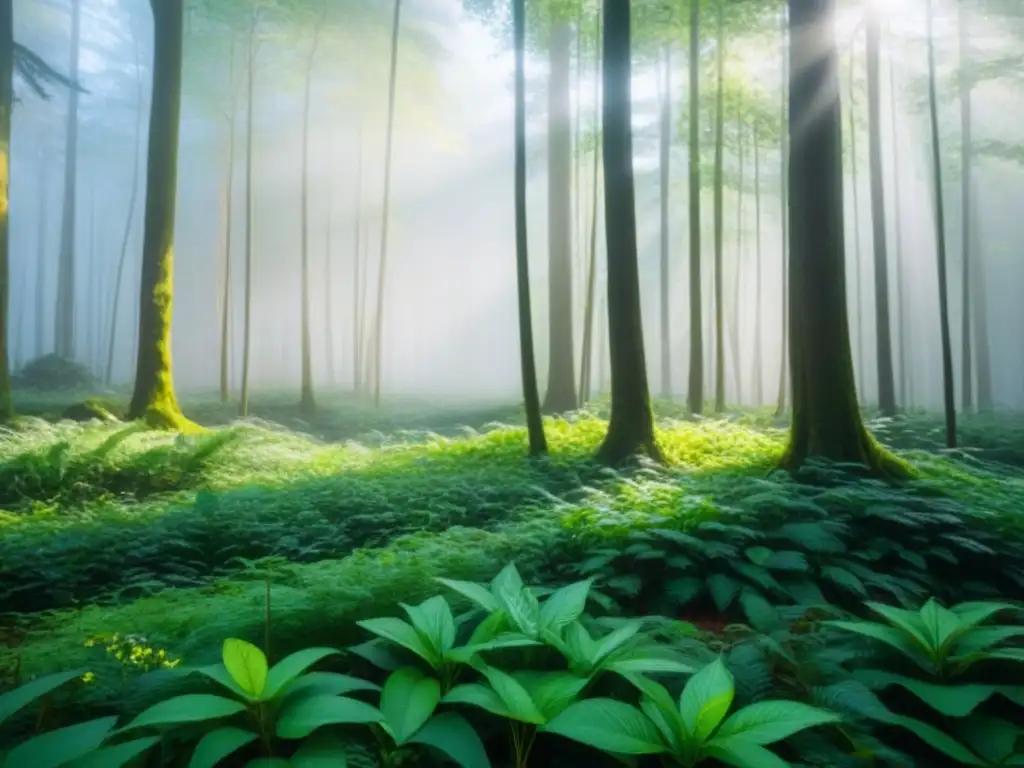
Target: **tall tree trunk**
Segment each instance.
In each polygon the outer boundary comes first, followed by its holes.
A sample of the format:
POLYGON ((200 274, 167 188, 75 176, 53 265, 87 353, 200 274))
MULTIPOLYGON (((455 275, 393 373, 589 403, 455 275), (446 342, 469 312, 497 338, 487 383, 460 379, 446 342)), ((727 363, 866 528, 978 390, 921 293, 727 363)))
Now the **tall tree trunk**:
POLYGON ((671 49, 667 43, 663 48, 664 69, 661 95, 659 144, 660 154, 659 170, 660 184, 660 291, 661 351, 661 393, 664 398, 671 398, 672 393, 671 360, 670 287, 669 239, 670 235, 669 210, 670 180, 670 156, 672 123, 671 118, 671 49))
POLYGON ((866 36, 869 136, 869 153, 875 289, 877 375, 879 407, 884 416, 896 415, 896 408, 891 329, 885 199, 882 157, 880 91, 880 28, 879 9, 868 4, 866 15, 866 36))
POLYGON ((762 284, 762 238, 760 156, 760 135, 761 127, 756 112, 753 127, 755 214, 756 249, 755 283, 753 367, 753 405, 760 407, 764 400, 763 365, 762 298, 763 289, 762 284))
POLYGON ((743 247, 743 207, 744 191, 745 151, 743 124, 742 96, 737 118, 737 137, 739 160, 739 169, 736 213, 737 217, 736 232, 736 258, 733 272, 731 313, 732 319, 729 331, 733 370, 735 381, 736 404, 741 405, 743 401, 742 372, 740 357, 740 295, 743 247))
POLYGON ((333 277, 333 237, 335 174, 335 158, 333 138, 328 138, 328 148, 327 213, 324 254, 324 331, 325 359, 329 386, 334 389, 337 383, 336 377, 333 299, 334 294, 333 277))
POLYGON ((379 407, 381 395, 381 376, 385 285, 389 223, 392 155, 393 145, 399 35, 402 0, 395 0, 391 42, 385 158, 384 167, 384 184, 382 210, 382 223, 375 321, 373 328, 373 370, 374 404, 379 407))
MULTIPOLYGON (((64 188, 60 252, 57 279, 57 289, 55 313, 55 353, 63 358, 72 359, 75 355, 75 308, 76 290, 75 267, 77 180, 77 164, 79 89, 71 88, 69 94, 65 140, 64 171, 64 188)), ((80 52, 81 0, 71 0, 71 19, 69 76, 74 82, 78 82, 80 52)))
POLYGON ((135 384, 129 411, 130 419, 145 419, 153 427, 183 430, 193 427, 182 414, 175 394, 172 373, 171 340, 173 286, 173 252, 183 55, 184 19, 184 0, 151 0, 154 34, 153 79, 148 149, 145 221, 139 313, 139 339, 135 384))
MULTIPOLYGON (((592 380, 592 366, 595 325, 595 306, 597 255, 597 226, 599 194, 600 159, 601 153, 599 143, 595 143, 593 159, 590 222, 588 245, 588 260, 586 274, 586 293, 585 297, 583 338, 582 343, 579 400, 581 405, 590 400, 592 380)), ((600 92, 601 32, 601 14, 600 7, 595 15, 595 48, 593 74, 594 128, 596 137, 600 138, 600 120, 601 98, 600 92)))
POLYGON ((534 348, 528 250, 527 207, 525 89, 525 0, 513 0, 515 66, 515 114, 514 118, 515 164, 514 192, 515 206, 516 253, 521 372, 530 456, 536 456, 548 452, 543 427, 534 348))
POLYGON ((781 18, 781 77, 780 100, 780 188, 782 249, 781 254, 782 272, 781 351, 779 373, 779 383, 775 413, 776 418, 781 417, 785 411, 787 390, 787 375, 791 362, 787 359, 790 334, 789 325, 790 288, 789 281, 789 183, 789 135, 787 126, 789 90, 792 66, 789 60, 787 25, 787 17, 784 8, 781 18))
MULTIPOLYGON (((45 336, 45 303, 48 254, 47 244, 48 222, 48 170, 44 161, 41 157, 42 166, 37 177, 38 189, 37 214, 37 249, 35 271, 36 282, 35 287, 34 312, 35 334, 34 357, 40 357, 48 350, 48 342, 45 336)), ((0 0, 1 4, 7 0, 0 0)))
POLYGON ((103 379, 108 387, 113 383, 113 368, 117 337, 118 318, 121 301, 121 292, 127 260, 129 240, 135 219, 139 186, 139 167, 144 111, 143 105, 144 93, 140 46, 138 37, 133 27, 132 32, 135 55, 135 67, 137 82, 136 98, 137 106, 135 132, 133 144, 132 180, 116 275, 114 281, 106 365, 103 379))
POLYGON ((783 465, 796 470, 810 457, 865 465, 873 472, 884 475, 899 474, 903 467, 871 438, 862 421, 856 394, 846 305, 843 203, 842 127, 838 85, 838 62, 834 26, 835 0, 789 0, 791 50, 789 117, 791 139, 789 216, 792 240, 790 259, 790 316, 793 417, 789 442, 783 458, 783 465))
POLYGON ((254 202, 253 175, 254 87, 254 74, 256 50, 256 30, 259 19, 259 10, 252 9, 248 33, 246 99, 246 166, 245 170, 246 204, 244 231, 245 242, 244 246, 245 262, 241 385, 240 402, 240 414, 243 418, 249 415, 249 384, 251 345, 251 315, 253 258, 252 223, 254 202))
POLYGON ((934 187, 936 252, 942 357, 944 408, 947 448, 956 448, 957 441, 956 415, 953 364, 949 314, 947 260, 947 252, 945 234, 945 211, 943 198, 942 167, 936 84, 936 72, 934 42, 934 24, 932 0, 927 0, 926 10, 927 26, 929 82, 929 107, 934 187))
POLYGON ((232 105, 228 137, 223 210, 224 232, 222 286, 220 313, 219 395, 221 403, 228 403, 230 388, 230 367, 231 351, 230 334, 232 313, 231 296, 231 283, 232 279, 231 256, 233 221, 232 213, 233 207, 234 156, 235 152, 235 119, 234 110, 232 105))
POLYGON ((723 202, 724 170, 723 166, 724 150, 724 56, 725 40, 724 17, 724 0, 717 0, 716 65, 717 78, 716 93, 714 194, 714 293, 715 355, 715 413, 722 413, 725 409, 725 362, 723 273, 724 247, 724 213, 723 202))
POLYGON ((972 165, 971 158, 973 147, 972 114, 972 85, 967 75, 970 20, 962 2, 957 5, 959 17, 957 26, 961 75, 959 81, 961 136, 961 255, 962 259, 961 286, 961 361, 962 407, 966 412, 974 407, 971 313, 971 221, 972 165))
POLYGON ((365 280, 360 273, 366 268, 361 262, 362 234, 361 230, 363 202, 362 197, 362 131, 357 128, 356 145, 357 149, 355 179, 355 202, 353 268, 353 391, 359 393, 362 389, 365 302, 361 299, 365 296, 364 284, 365 280))
POLYGON ((570 78, 571 29, 567 23, 553 22, 551 30, 550 54, 548 186, 549 305, 549 359, 547 388, 542 409, 549 414, 573 410, 577 407, 573 343, 572 225, 571 218, 571 114, 570 78))
POLYGON ((892 149, 894 185, 893 189, 894 197, 893 216, 895 227, 895 248, 896 252, 895 265, 896 295, 898 299, 897 319, 898 329, 900 371, 899 380, 899 405, 906 410, 909 406, 909 390, 911 385, 912 367, 910 363, 910 348, 908 343, 907 300, 903 269, 904 253, 902 231, 900 172, 899 161, 900 146, 898 125, 895 71, 895 65, 890 55, 889 66, 890 110, 892 125, 892 149))
POLYGON ((604 51, 603 74, 604 99, 603 112, 603 154, 605 173, 605 211, 608 281, 607 294, 612 386, 610 423, 607 435, 598 452, 598 459, 613 465, 642 452, 652 459, 661 460, 661 454, 655 438, 645 359, 637 247, 631 118, 631 45, 629 0, 604 0, 604 51))
POLYGON ((972 246, 971 256, 972 268, 971 295, 972 317, 974 328, 974 346, 976 357, 977 387, 977 409, 982 412, 991 411, 994 407, 993 390, 991 372, 991 353, 988 314, 985 256, 980 227, 978 192, 976 188, 972 191, 972 246))
POLYGON ((690 349, 688 391, 688 409, 691 415, 702 414, 704 401, 703 338, 702 314, 701 237, 700 108, 700 2, 690 2, 689 96, 690 100, 689 129, 689 286, 690 314, 690 349))
MULTIPOLYGON (((301 234, 300 249, 301 271, 300 320, 301 390, 299 407, 302 414, 310 415, 316 411, 312 368, 309 268, 309 188, 310 184, 309 167, 309 144, 313 73, 316 53, 319 43, 319 24, 314 29, 313 38, 308 57, 305 76, 303 115, 301 213, 301 234)), ((321 24, 326 13, 327 6, 325 2, 321 24)))
POLYGON ((13 37, 13 0, 0 0, 0 420, 9 420, 13 415, 13 403, 7 343, 10 288, 9 254, 10 250, 9 209, 11 120, 13 103, 14 46, 13 37))
POLYGON ((859 162, 857 135, 854 64, 855 64, 854 41, 851 41, 849 68, 849 114, 848 118, 851 152, 851 192, 853 207, 853 224, 854 246, 853 261, 854 305, 851 314, 855 330, 856 344, 855 375, 861 399, 867 398, 863 380, 865 359, 864 347, 865 335, 863 331, 863 307, 861 290, 863 257, 860 226, 861 221, 858 166, 859 162))

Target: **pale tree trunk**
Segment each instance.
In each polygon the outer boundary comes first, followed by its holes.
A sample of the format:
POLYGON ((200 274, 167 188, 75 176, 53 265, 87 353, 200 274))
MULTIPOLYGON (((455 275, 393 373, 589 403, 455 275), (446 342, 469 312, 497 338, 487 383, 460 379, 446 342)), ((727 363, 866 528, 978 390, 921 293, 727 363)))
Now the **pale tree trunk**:
POLYGON ((762 230, 761 207, 760 150, 760 125, 755 114, 753 147, 754 151, 755 232, 756 242, 755 287, 753 361, 753 404, 759 408, 764 402, 762 308, 762 230))
POLYGON ((898 301, 897 314, 900 370, 899 383, 899 405, 906 410, 910 406, 909 395, 911 386, 912 368, 910 361, 910 348, 908 342, 907 299, 903 270, 904 253, 902 231, 900 169, 899 157, 901 148, 899 139, 895 73, 895 65, 890 55, 889 66, 890 110, 892 125, 892 152, 894 185, 893 189, 894 195, 893 216, 895 228, 895 270, 896 292, 898 301))
POLYGON ((988 314, 985 256, 981 234, 978 198, 978 191, 976 187, 972 194, 973 244, 971 255, 973 271, 971 303, 974 328, 974 345, 976 357, 977 379, 977 406, 979 411, 991 411, 994 407, 994 403, 991 372, 991 353, 988 314))
POLYGON ((579 393, 579 403, 582 405, 590 400, 592 385, 592 368, 595 322, 595 304, 597 260, 597 226, 599 195, 600 159, 601 154, 599 145, 601 96, 600 90, 601 32, 601 13, 599 9, 595 19, 595 47, 593 72, 594 130, 598 140, 595 144, 593 161, 589 239, 588 240, 588 261, 586 271, 586 292, 584 302, 583 337, 581 347, 581 363, 579 393))
POLYGON ((252 9, 248 34, 246 96, 246 130, 245 167, 246 206, 244 230, 244 242, 245 265, 244 288, 242 356, 240 406, 240 414, 243 418, 249 415, 249 386, 251 343, 251 318, 253 255, 252 226, 254 199, 254 192, 252 180, 253 162, 254 96, 254 73, 257 43, 256 38, 256 31, 259 20, 259 10, 252 9))
MULTIPOLYGON (((71 88, 69 94, 65 140, 64 169, 64 189, 60 249, 57 278, 57 289, 55 313, 55 351, 58 356, 69 359, 75 357, 75 320, 76 286, 75 269, 78 123, 79 89, 71 88)), ((78 82, 79 72, 81 15, 81 0, 71 0, 71 20, 69 76, 74 82, 78 82)))
POLYGON ((37 220, 38 225, 37 234, 37 248, 35 272, 36 281, 35 286, 35 310, 34 319, 35 325, 34 354, 37 358, 45 354, 48 344, 45 334, 45 299, 47 283, 48 242, 47 238, 49 217, 48 194, 48 176, 47 169, 44 164, 39 173, 38 180, 37 220))
POLYGON ((362 131, 357 128, 356 148, 357 147, 355 178, 353 271, 353 391, 358 394, 362 389, 365 300, 365 278, 361 275, 365 267, 361 259, 362 239, 361 225, 363 204, 362 193, 362 131))
POLYGON ((737 201, 736 246, 736 257, 733 272, 731 318, 729 333, 735 384, 736 404, 743 404, 742 371, 740 357, 740 295, 743 249, 743 215, 745 152, 743 125, 743 109, 741 104, 738 114, 737 138, 739 157, 739 171, 737 201))
POLYGON ((661 379, 661 393, 663 398, 670 398, 672 394, 670 300, 670 253, 669 242, 670 232, 669 215, 670 159, 672 120, 671 122, 671 51, 670 46, 666 44, 663 49, 664 69, 660 109, 660 165, 659 170, 660 184, 660 263, 661 379))
POLYGON ((230 388, 231 330, 232 322, 231 286, 232 282, 231 255, 233 229, 234 171, 236 131, 235 46, 235 38, 232 37, 229 67, 230 75, 231 98, 227 109, 228 131, 227 141, 224 197, 222 213, 224 233, 223 248, 223 266, 220 309, 221 314, 219 376, 219 394, 221 403, 228 403, 230 388))
POLYGON ((701 229, 700 116, 699 112, 700 74, 700 2, 690 2, 689 87, 690 110, 689 119, 689 272, 690 344, 688 386, 688 409, 691 415, 700 414, 703 410, 704 393, 703 358, 704 353, 702 316, 701 229))
POLYGON ((717 0, 717 34, 716 57, 717 83, 715 125, 714 230, 714 320, 715 334, 714 361, 715 413, 722 413, 726 408, 725 391, 724 287, 723 278, 724 244, 723 166, 724 154, 724 99, 725 51, 724 0, 717 0))
POLYGON ((336 375, 333 300, 334 293, 333 278, 333 237, 335 176, 334 147, 333 139, 329 139, 328 153, 327 210, 324 257, 324 300, 325 324, 324 331, 325 359, 329 386, 334 389, 337 383, 336 375))

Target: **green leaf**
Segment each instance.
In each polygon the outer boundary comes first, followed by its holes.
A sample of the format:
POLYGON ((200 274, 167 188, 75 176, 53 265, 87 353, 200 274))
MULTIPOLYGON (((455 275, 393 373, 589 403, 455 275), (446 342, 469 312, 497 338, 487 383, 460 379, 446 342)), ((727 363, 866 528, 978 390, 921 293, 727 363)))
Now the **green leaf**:
POLYGON ((445 712, 431 719, 410 738, 407 742, 428 746, 438 750, 450 758, 462 768, 490 768, 490 763, 483 744, 478 734, 462 716, 453 712, 445 712))
POLYGON ((795 551, 779 551, 773 553, 763 565, 766 569, 796 572, 805 572, 809 570, 809 565, 807 560, 803 553, 795 551))
POLYGON ((707 578, 707 586, 717 610, 720 612, 725 612, 733 602, 739 590, 739 584, 734 580, 721 574, 714 574, 707 578))
POLYGON ((775 607, 759 592, 750 588, 745 588, 741 591, 739 599, 740 604, 751 626, 759 632, 769 632, 779 627, 781 623, 781 618, 775 607))
POLYGON ((357 625, 371 632, 411 651, 432 666, 436 667, 440 661, 436 653, 426 644, 413 626, 399 619, 390 617, 384 617, 358 621, 357 625))
POLYGON ((754 743, 739 738, 721 739, 717 738, 706 744, 704 754, 736 768, 791 768, 790 764, 772 752, 754 743))
POLYGON ((624 675, 628 673, 641 674, 693 674, 696 670, 692 664, 666 656, 648 655, 649 651, 638 650, 634 652, 628 652, 610 662, 607 666, 608 670, 620 675, 624 675))
POLYGON ((443 703, 454 704, 464 704, 476 707, 506 719, 514 719, 508 707, 497 693, 491 687, 478 683, 455 685, 442 699, 443 703))
POLYGON ((838 715, 796 701, 768 700, 751 704, 735 713, 724 722, 716 734, 716 740, 733 737, 762 746, 774 743, 802 730, 823 724, 836 722, 840 720, 838 715))
POLYGON ((3 764, 5 768, 56 768, 92 752, 101 746, 114 727, 118 717, 112 716, 93 720, 40 734, 16 746, 7 753, 3 764))
POLYGON ((289 762, 291 768, 347 768, 348 759, 344 741, 337 734, 321 731, 315 733, 309 738, 303 741, 299 748, 292 756, 289 762))
POLYGON ((189 764, 189 768, 215 768, 225 758, 258 738, 258 734, 239 728, 231 726, 225 726, 209 732, 198 742, 189 764))
POLYGON ((684 577, 682 578, 673 579, 666 583, 665 588, 666 594, 673 599, 680 605, 687 605, 705 589, 705 580, 693 577, 684 577))
POLYGON ((909 659, 913 661, 930 674, 934 671, 932 665, 928 659, 922 656, 921 650, 911 639, 907 634, 898 629, 873 622, 832 620, 822 624, 855 633, 882 642, 900 652, 909 659))
POLYGON ((436 581, 457 592, 478 605, 485 610, 489 612, 494 612, 499 608, 499 604, 495 598, 487 588, 477 583, 441 578, 435 578, 436 581))
MULTIPOLYGON (((590 657, 594 662, 599 662, 607 658, 620 649, 636 636, 642 626, 640 621, 631 621, 619 627, 610 633, 597 640, 595 645, 591 645, 592 651, 590 657)), ((582 627, 576 624, 569 627, 570 631, 575 627, 582 627)), ((585 644, 584 640, 580 637, 579 642, 585 644)))
POLYGON ((745 550, 746 557, 754 564, 762 567, 774 553, 771 549, 761 546, 755 546, 745 550))
POLYGON ((416 668, 406 667, 391 674, 385 683, 380 702, 380 709, 397 745, 403 745, 433 714, 441 698, 440 684, 436 679, 426 677, 416 668))
POLYGON ((985 626, 974 628, 963 634, 952 643, 952 651, 959 656, 970 655, 986 651, 998 644, 1017 636, 1024 635, 1024 626, 985 626))
POLYGON ((378 637, 369 641, 350 647, 348 651, 365 659, 378 668, 389 672, 398 669, 406 663, 388 642, 382 638, 378 637))
POLYGON ((553 720, 539 729, 614 754, 629 755, 662 754, 668 750, 656 725, 637 708, 611 699, 595 698, 573 703, 553 720))
POLYGON ((670 752, 678 753, 683 751, 679 718, 672 707, 667 712, 650 698, 643 697, 640 702, 640 710, 656 725, 670 752))
POLYGON ((821 572, 823 576, 839 586, 862 597, 867 597, 868 593, 866 588, 863 583, 856 575, 845 569, 835 566, 828 565, 821 568, 821 572))
POLYGON ((282 659, 270 669, 267 675, 265 686, 259 698, 265 701, 271 700, 278 696, 283 690, 308 668, 327 656, 341 654, 338 650, 325 647, 314 647, 298 651, 282 659))
POLYGON ((564 587, 553 593, 541 606, 539 617, 541 627, 553 630, 559 630, 578 620, 584 611, 589 591, 594 580, 588 579, 564 587))
POLYGON ((497 598, 499 602, 504 602, 507 598, 516 596, 526 588, 516 567, 512 562, 502 569, 494 578, 491 583, 491 592, 497 598))
POLYGON ((1014 751, 1020 731, 1015 724, 996 718, 982 715, 968 718, 957 722, 954 726, 954 731, 959 738, 966 743, 981 757, 993 764, 1001 765, 1014 751))
POLYGON ((290 761, 284 758, 272 757, 259 757, 247 763, 245 768, 292 768, 290 761))
POLYGON ((893 714, 885 720, 891 724, 897 725, 909 731, 937 751, 965 765, 978 766, 984 766, 985 762, 975 755, 966 747, 956 740, 942 731, 929 724, 913 718, 893 714))
POLYGON ((496 588, 496 594, 509 618, 519 631, 530 637, 536 637, 539 630, 539 605, 533 593, 527 587, 521 587, 517 590, 513 588, 516 583, 522 584, 516 571, 515 578, 506 577, 504 581, 499 582, 496 588))
POLYGON ((263 652, 254 645, 243 640, 233 638, 229 638, 224 641, 222 653, 222 661, 231 678, 251 701, 259 699, 266 685, 268 674, 268 667, 267 660, 263 652))
POLYGON ((703 668, 688 681, 680 698, 679 711, 688 734, 696 743, 703 743, 723 720, 731 705, 734 695, 734 685, 732 677, 720 657, 703 668))
POLYGON ((425 601, 418 606, 402 605, 413 625, 423 639, 430 643, 438 657, 453 647, 455 641, 456 631, 454 619, 450 606, 443 596, 435 596, 425 601))
POLYGON ((535 724, 540 724, 544 722, 545 718, 532 699, 529 693, 516 679, 504 672, 488 665, 481 665, 479 670, 487 679, 489 683, 507 708, 511 718, 523 722, 535 724))
POLYGON ((243 712, 247 708, 240 702, 211 694, 185 694, 160 702, 145 710, 120 731, 149 726, 160 726, 191 722, 198 722, 227 717, 243 712))
POLYGON ((949 639, 956 637, 961 630, 961 624, 956 614, 940 605, 934 598, 930 598, 920 610, 921 621, 926 631, 931 647, 938 650, 943 648, 949 639))
POLYGON ((314 671, 306 674, 294 680, 282 691, 281 698, 289 698, 296 696, 307 697, 317 695, 339 695, 355 691, 380 691, 380 686, 362 679, 338 673, 314 671))
POLYGON ((546 722, 560 714, 581 692, 589 681, 589 677, 583 677, 567 672, 556 672, 520 671, 514 673, 513 677, 527 692, 546 722))
POLYGON ((0 724, 5 721, 18 711, 33 701, 42 697, 70 681, 81 677, 85 670, 77 669, 45 676, 24 684, 15 689, 0 695, 0 724))
POLYGON ((332 725, 381 723, 385 718, 380 710, 364 702, 351 698, 329 695, 322 695, 286 702, 278 716, 277 725, 277 736, 286 739, 303 739, 321 726, 332 725))
POLYGON ((160 741, 159 737, 145 737, 115 745, 103 747, 84 756, 68 763, 62 763, 63 768, 123 768, 160 741))
POLYGON ((970 714, 982 703, 998 692, 998 687, 979 684, 949 685, 940 685, 878 670, 861 670, 855 673, 855 678, 875 690, 895 685, 904 688, 929 707, 943 715, 950 717, 965 717, 970 714))
POLYGON ((919 613, 874 602, 867 602, 865 605, 888 620, 891 624, 907 635, 920 650, 930 657, 935 648, 931 645, 921 617, 919 613))
POLYGON ((208 677, 233 693, 242 699, 250 700, 248 694, 234 681, 224 665, 221 663, 198 668, 194 670, 208 677))

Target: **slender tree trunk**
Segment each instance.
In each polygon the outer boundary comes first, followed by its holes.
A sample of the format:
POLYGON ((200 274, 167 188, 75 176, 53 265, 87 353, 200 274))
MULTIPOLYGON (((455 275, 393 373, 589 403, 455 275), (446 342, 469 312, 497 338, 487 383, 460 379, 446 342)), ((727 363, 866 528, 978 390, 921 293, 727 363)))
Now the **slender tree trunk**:
POLYGON ((328 142, 328 166, 329 170, 327 182, 327 208, 324 259, 324 305, 325 357, 329 385, 333 390, 337 384, 336 375, 333 300, 334 293, 333 278, 333 228, 334 214, 335 158, 333 137, 328 142))
POLYGON ((760 159, 760 123, 755 113, 753 143, 754 157, 755 219, 756 244, 754 324, 753 369, 753 404, 760 408, 764 400, 763 363, 762 303, 762 283, 762 237, 760 159))
POLYGON ((742 371, 740 357, 740 295, 743 247, 743 215, 745 152, 743 122, 743 112, 742 101, 738 113, 737 141, 738 145, 739 161, 738 194, 737 192, 736 257, 733 274, 732 293, 731 321, 729 334, 735 383, 736 403, 740 406, 743 402, 742 371))
POLYGON ((228 137, 223 208, 224 232, 222 286, 220 327, 219 393, 221 404, 229 401, 230 385, 231 342, 230 335, 232 312, 231 297, 231 284, 232 280, 231 259, 233 220, 233 195, 235 142, 235 120, 234 108, 232 104, 228 137))
POLYGON ((971 195, 973 190, 972 177, 973 165, 971 161, 973 146, 972 115, 972 86, 966 70, 969 59, 969 18, 964 9, 964 2, 957 4, 959 17, 957 25, 961 74, 960 81, 961 163, 961 255, 962 259, 961 286, 961 361, 962 407, 965 412, 974 407, 971 313, 971 231, 972 225, 971 216, 972 206, 971 195))
POLYGON ((854 65, 855 63, 854 42, 851 41, 849 68, 849 114, 848 118, 851 152, 851 192, 853 207, 853 224, 854 246, 853 261, 854 305, 851 313, 856 339, 856 350, 855 369, 858 391, 862 400, 867 396, 863 380, 865 358, 864 347, 865 335, 863 331, 862 291, 861 291, 863 255, 861 243, 859 192, 858 155, 854 65))
POLYGON ((253 257, 252 224, 254 201, 253 177, 254 85, 254 74, 256 50, 256 29, 259 19, 259 10, 252 9, 248 34, 246 96, 246 166, 245 170, 246 206, 244 231, 245 242, 244 246, 245 264, 241 387, 240 400, 240 414, 243 418, 249 415, 249 384, 251 345, 251 314, 253 257))
MULTIPOLYGON (((36 281, 35 288, 35 336, 34 357, 40 357, 45 354, 48 344, 45 334, 45 307, 48 252, 47 246, 48 220, 48 175, 45 161, 41 158, 39 162, 43 163, 38 175, 37 230, 37 250, 35 272, 36 281)), ((0 0, 1 4, 7 0, 0 0)))
POLYGON ((790 264, 790 321, 793 392, 793 418, 789 443, 783 458, 783 465, 795 470, 811 457, 865 465, 882 476, 900 473, 902 466, 879 447, 864 427, 857 401, 846 307, 843 201, 842 129, 834 25, 835 0, 789 0, 791 55, 789 110, 791 141, 789 214, 792 237, 790 264))
POLYGON ((630 0, 604 0, 604 48, 603 81, 605 98, 603 109, 603 150, 605 174, 605 215, 607 248, 609 336, 612 380, 611 414, 608 432, 598 454, 600 461, 615 464, 642 452, 655 461, 662 458, 655 438, 645 359, 636 233, 634 181, 632 172, 630 0))
MULTIPOLYGON (((310 299, 309 272, 309 166, 310 160, 309 143, 313 72, 319 40, 319 25, 314 28, 314 34, 307 61, 304 94, 303 117, 301 211, 301 238, 300 247, 301 269, 300 324, 301 383, 300 412, 307 415, 314 413, 316 409, 312 370, 310 299)), ((326 15, 326 3, 323 14, 326 15)))
MULTIPOLYGON (((599 195, 600 160, 601 154, 599 143, 594 146, 589 238, 588 243, 588 261, 586 275, 586 290, 580 378, 579 401, 581 405, 590 400, 592 379, 593 340, 595 329, 595 303, 597 260, 597 226, 599 195)), ((600 137, 600 119, 601 97, 600 93, 601 31, 601 11, 599 7, 595 17, 595 48, 593 74, 594 128, 596 137, 600 137)))
POLYGON ((671 118, 671 49, 667 43, 663 48, 664 72, 662 86, 660 110, 660 160, 659 164, 660 188, 660 255, 661 391, 662 397, 667 399, 672 397, 670 298, 670 255, 669 240, 670 234, 669 211, 670 181, 670 155, 672 123, 671 118))
POLYGON ((785 411, 787 390, 787 375, 791 361, 787 360, 790 334, 789 325, 790 288, 789 247, 789 139, 787 121, 788 115, 787 111, 791 78, 791 67, 789 56, 786 14, 784 10, 781 19, 781 51, 780 126, 780 189, 782 249, 781 254, 782 270, 781 352, 779 374, 779 383, 775 414, 776 418, 781 417, 785 411))
POLYGON ((548 212, 549 281, 549 357, 547 389, 543 404, 544 413, 556 413, 573 410, 577 407, 573 343, 572 293, 571 152, 571 105, 570 82, 571 31, 567 23, 555 22, 551 29, 550 52, 549 125, 548 212))
MULTIPOLYGON (((55 313, 55 351, 58 356, 68 359, 75 357, 75 303, 76 296, 75 257, 77 183, 77 162, 79 89, 71 88, 69 95, 65 141, 64 170, 64 189, 60 252, 57 279, 57 291, 55 313)), ((69 76, 74 82, 78 82, 79 72, 81 13, 81 0, 71 0, 71 20, 69 76)))
POLYGON ((362 389, 364 322, 365 311, 362 298, 365 294, 364 284, 365 280, 361 274, 361 261, 362 235, 361 228, 363 203, 362 196, 362 129, 357 129, 356 145, 357 149, 355 179, 355 202, 353 270, 353 391, 359 393, 362 389))
POLYGON ((382 209, 382 223, 375 323, 373 327, 374 346, 373 357, 373 370, 374 404, 379 408, 381 395, 381 374, 385 285, 389 223, 392 156, 397 73, 398 49, 402 0, 395 0, 391 43, 385 159, 384 168, 384 185, 382 209))
POLYGON ((175 394, 172 373, 171 340, 173 286, 173 244, 177 182, 177 162, 180 122, 184 26, 184 0, 151 0, 154 23, 153 81, 148 145, 145 226, 139 311, 139 341, 135 382, 129 413, 131 419, 144 419, 153 427, 183 430, 192 427, 182 414, 175 394))
POLYGON ((9 256, 10 248, 9 209, 11 120, 13 103, 14 44, 13 39, 13 0, 0 0, 0 420, 9 420, 13 415, 13 403, 7 343, 10 290, 10 277, 9 256))
POLYGON ((953 364, 949 314, 947 262, 947 252, 945 236, 945 213, 943 195, 941 152, 936 89, 936 74, 932 0, 927 0, 926 11, 927 25, 929 81, 929 110, 934 181, 935 225, 937 269, 943 375, 944 411, 946 431, 946 444, 949 449, 957 446, 957 435, 953 364))
POLYGON ((715 127, 714 229, 714 273, 715 375, 715 413, 722 413, 725 409, 725 361, 723 272, 724 250, 723 164, 724 152, 724 55, 725 41, 724 18, 724 0, 717 0, 717 32, 716 61, 717 81, 715 127))
POLYGON ((690 2, 689 96, 690 100, 689 130, 689 265, 690 333, 690 350, 688 392, 688 410, 692 416, 703 412, 704 395, 702 303, 701 236, 700 109, 700 2, 690 2))
POLYGON ((910 363, 910 348, 908 344, 907 300, 903 270, 904 252, 903 244, 901 206, 902 202, 900 182, 901 175, 899 158, 900 148, 897 114, 895 64, 890 56, 889 66, 890 110, 892 125, 892 154, 893 158, 894 196, 893 216, 895 227, 895 247, 896 253, 895 266, 896 293, 898 300, 898 313, 897 317, 898 329, 900 371, 899 382, 899 404, 905 411, 909 406, 909 394, 912 367, 910 363))
POLYGON ((527 214, 525 71, 525 0, 513 0, 515 66, 515 115, 514 119, 515 163, 515 177, 514 181, 518 310, 521 370, 530 456, 537 456, 548 452, 542 419, 534 350, 529 272, 527 214))
POLYGON ((991 353, 988 314, 985 256, 981 234, 978 198, 978 190, 974 189, 971 196, 972 204, 972 248, 971 252, 972 278, 972 290, 971 301, 974 330, 974 346, 976 357, 977 385, 977 406, 979 411, 991 411, 994 407, 993 391, 991 373, 991 353))
POLYGON ((876 313, 876 349, 879 408, 884 416, 896 415, 896 407, 891 330, 885 199, 882 157, 880 93, 880 39, 881 33, 879 11, 868 5, 866 19, 866 32, 870 175, 874 265, 874 278, 876 313))
POLYGON ((122 238, 117 270, 114 282, 106 365, 103 379, 108 387, 113 383, 113 367, 117 338, 118 318, 121 301, 121 292, 128 253, 128 247, 137 207, 139 184, 139 165, 144 112, 143 101, 144 97, 143 78, 139 40, 133 28, 132 32, 135 52, 135 67, 137 82, 136 100, 137 111, 133 150, 132 176, 127 213, 122 238))

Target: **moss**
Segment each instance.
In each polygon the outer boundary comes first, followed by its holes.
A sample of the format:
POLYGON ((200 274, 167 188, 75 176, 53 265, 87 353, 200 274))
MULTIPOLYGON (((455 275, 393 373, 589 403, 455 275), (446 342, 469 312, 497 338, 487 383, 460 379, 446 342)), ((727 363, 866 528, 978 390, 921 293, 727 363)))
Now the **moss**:
POLYGON ((81 422, 90 421, 95 419, 108 422, 117 422, 123 414, 123 410, 115 403, 94 398, 90 398, 82 402, 71 405, 62 412, 61 418, 81 422))

